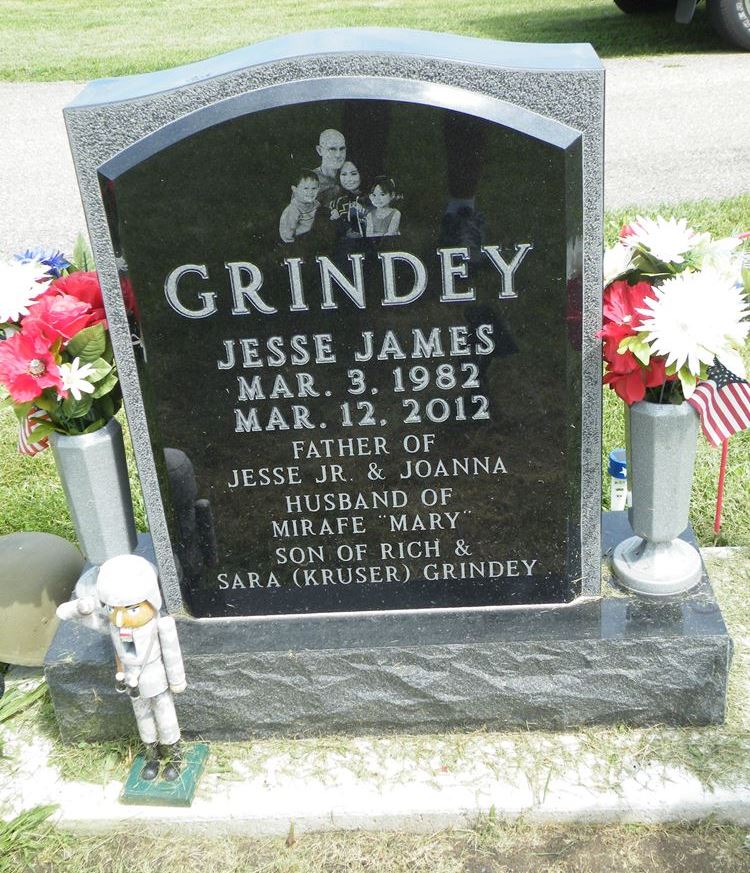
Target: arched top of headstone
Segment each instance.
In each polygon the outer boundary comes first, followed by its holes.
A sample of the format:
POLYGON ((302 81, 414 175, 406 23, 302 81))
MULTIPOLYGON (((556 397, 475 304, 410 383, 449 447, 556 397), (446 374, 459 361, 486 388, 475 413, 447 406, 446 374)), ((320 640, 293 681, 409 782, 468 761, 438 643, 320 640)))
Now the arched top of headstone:
POLYGON ((555 119, 547 118, 535 112, 499 99, 438 83, 420 83, 360 76, 290 82, 235 96, 199 109, 164 126, 130 146, 99 168, 103 178, 114 179, 143 161, 184 140, 216 126, 255 112, 308 103, 346 99, 379 100, 415 104, 448 110, 460 107, 463 113, 512 128, 519 133, 558 148, 567 148, 581 136, 580 131, 555 119))
POLYGON ((601 71, 602 64, 591 45, 586 43, 544 44, 504 42, 425 31, 388 28, 340 28, 287 35, 242 48, 205 60, 166 70, 92 82, 68 105, 70 109, 137 99, 195 84, 218 76, 227 75, 250 67, 314 55, 358 53, 371 55, 382 53, 445 60, 468 64, 529 71, 601 71))

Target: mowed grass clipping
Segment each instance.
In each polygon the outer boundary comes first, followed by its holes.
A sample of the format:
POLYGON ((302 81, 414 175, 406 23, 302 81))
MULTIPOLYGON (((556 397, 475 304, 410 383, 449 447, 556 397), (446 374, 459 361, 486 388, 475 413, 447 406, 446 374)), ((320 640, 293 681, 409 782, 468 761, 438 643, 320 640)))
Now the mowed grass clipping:
MULTIPOLYGON (((0 535, 33 530, 54 533, 75 542, 75 536, 51 452, 44 452, 33 458, 18 455, 16 419, 9 409, 0 411, 0 535)), ((722 528, 718 537, 714 536, 713 525, 720 457, 720 450, 710 447, 703 437, 699 435, 690 520, 702 545, 750 545, 750 431, 744 431, 730 439, 722 528)), ((686 217, 693 227, 720 237, 750 229, 750 194, 722 202, 700 201, 645 210, 635 207, 608 213, 605 219, 605 235, 608 245, 614 240, 621 225, 638 214, 686 217)), ((624 446, 623 402, 608 388, 604 393, 602 450, 605 460, 610 450, 624 446)), ((126 440, 137 524, 140 531, 148 528, 129 439, 126 440)), ((604 507, 608 498, 608 480, 605 472, 603 485, 604 507)), ((750 348, 745 355, 750 372, 750 348)))
POLYGON ((262 4, 239 0, 218 0, 207 5, 203 0, 125 0, 119 3, 90 0, 0 0, 0 79, 11 81, 83 80, 163 69, 195 61, 283 34, 320 29, 347 27, 390 27, 439 31, 492 39, 525 42, 590 42, 603 57, 719 50, 726 49, 708 24, 704 4, 700 4, 690 27, 676 24, 669 9, 645 15, 629 16, 619 11, 611 0, 391 0, 338 0, 267 0, 262 4))

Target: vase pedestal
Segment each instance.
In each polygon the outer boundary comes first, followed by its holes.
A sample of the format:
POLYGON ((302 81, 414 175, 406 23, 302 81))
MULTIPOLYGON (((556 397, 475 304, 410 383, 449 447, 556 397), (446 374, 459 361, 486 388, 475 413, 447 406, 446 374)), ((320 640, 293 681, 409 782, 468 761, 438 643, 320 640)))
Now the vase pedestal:
POLYGON ((622 542, 615 548, 612 558, 613 569, 620 584, 634 592, 649 596, 670 596, 690 590, 700 581, 703 570, 700 556, 696 548, 684 540, 676 539, 669 542, 653 542, 634 535, 622 542))
POLYGON ((703 572, 702 560, 696 547, 679 537, 687 529, 698 428, 698 416, 689 404, 659 404, 643 401, 626 408, 625 424, 628 476, 633 504, 628 511, 629 522, 636 535, 618 544, 612 555, 612 569, 620 585, 637 594, 654 597, 670 596, 688 591, 700 582, 703 572))

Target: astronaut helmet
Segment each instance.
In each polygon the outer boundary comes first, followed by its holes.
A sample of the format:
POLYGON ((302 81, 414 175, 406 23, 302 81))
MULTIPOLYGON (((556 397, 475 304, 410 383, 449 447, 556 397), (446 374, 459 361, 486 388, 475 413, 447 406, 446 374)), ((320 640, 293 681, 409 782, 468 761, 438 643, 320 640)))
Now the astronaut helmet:
POLYGON ((151 604, 158 614, 162 601, 156 569, 152 563, 140 556, 132 554, 114 556, 101 565, 97 580, 97 595, 100 601, 107 606, 120 607, 135 605, 145 601, 151 604))

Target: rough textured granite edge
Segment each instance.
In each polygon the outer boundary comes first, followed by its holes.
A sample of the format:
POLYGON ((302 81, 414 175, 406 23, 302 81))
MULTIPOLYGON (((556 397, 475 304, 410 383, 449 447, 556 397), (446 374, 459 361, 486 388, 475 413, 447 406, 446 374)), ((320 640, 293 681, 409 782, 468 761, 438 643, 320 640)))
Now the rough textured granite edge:
MULTIPOLYGON (((627 724, 635 726, 663 723, 700 726, 719 723, 724 719, 727 675, 731 649, 729 637, 637 639, 540 642, 482 647, 481 643, 458 646, 405 647, 368 650, 231 655, 203 654, 188 659, 189 690, 177 700, 181 724, 186 735, 217 739, 242 739, 253 736, 396 731, 418 732, 483 726, 493 729, 564 729, 593 724, 627 724)), ((47 665, 47 677, 63 741, 99 740, 134 732, 129 702, 114 692, 109 641, 102 637, 96 664, 60 661, 47 665)))
POLYGON ((269 62, 188 85, 169 92, 130 101, 66 109, 65 117, 95 259, 101 277, 114 348, 117 352, 125 403, 167 607, 170 612, 184 612, 178 574, 161 499, 125 312, 120 292, 116 265, 97 179, 97 168, 128 146, 179 117, 235 95, 286 82, 348 75, 353 67, 362 75, 445 83, 519 105, 583 132, 584 248, 584 313, 581 517, 583 594, 598 592, 599 555, 600 423, 601 416, 599 343, 594 336, 600 322, 600 290, 602 234, 603 152, 603 70, 567 72, 533 72, 470 66, 466 64, 406 55, 356 55, 336 54, 269 62))
POLYGON ((186 86, 199 81, 236 72, 246 67, 278 60, 311 56, 310 46, 316 46, 315 54, 355 53, 359 55, 388 52, 514 69, 541 70, 581 70, 602 68, 601 62, 589 43, 539 44, 491 40, 423 30, 370 27, 366 28, 339 28, 290 34, 231 51, 215 57, 166 70, 91 82, 71 105, 82 106, 107 102, 118 102, 186 86))

